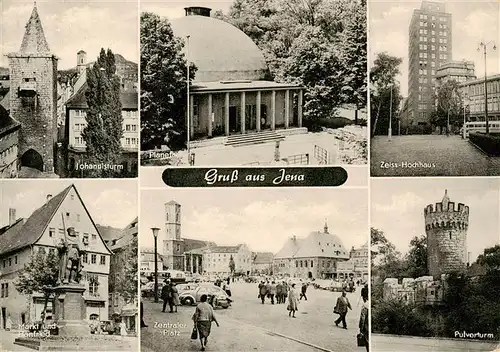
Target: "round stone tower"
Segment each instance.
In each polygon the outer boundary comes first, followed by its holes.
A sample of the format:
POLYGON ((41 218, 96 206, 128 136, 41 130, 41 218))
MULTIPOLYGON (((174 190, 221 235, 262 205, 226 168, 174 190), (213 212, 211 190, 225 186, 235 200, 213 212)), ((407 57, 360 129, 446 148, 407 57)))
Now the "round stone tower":
POLYGON ((450 201, 446 189, 445 194, 441 202, 434 205, 430 204, 424 209, 425 225, 427 240, 427 249, 428 271, 431 276, 438 278, 443 274, 454 272, 460 272, 466 270, 467 256, 466 242, 468 225, 469 207, 461 203, 456 206, 455 203, 450 201))

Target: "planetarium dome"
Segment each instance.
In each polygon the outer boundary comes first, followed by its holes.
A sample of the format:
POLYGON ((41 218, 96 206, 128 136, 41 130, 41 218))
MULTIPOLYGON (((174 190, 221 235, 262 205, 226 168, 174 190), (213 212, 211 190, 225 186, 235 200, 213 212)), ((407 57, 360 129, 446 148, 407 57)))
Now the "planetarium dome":
MULTIPOLYGON (((175 35, 185 40, 189 35, 189 60, 195 63, 198 69, 194 81, 201 82, 243 80, 260 80, 264 79, 268 70, 264 57, 257 45, 243 32, 229 23, 210 17, 210 9, 203 7, 185 7, 186 16, 170 22, 175 35)), ((185 45, 184 49, 185 53, 187 49, 185 45)))

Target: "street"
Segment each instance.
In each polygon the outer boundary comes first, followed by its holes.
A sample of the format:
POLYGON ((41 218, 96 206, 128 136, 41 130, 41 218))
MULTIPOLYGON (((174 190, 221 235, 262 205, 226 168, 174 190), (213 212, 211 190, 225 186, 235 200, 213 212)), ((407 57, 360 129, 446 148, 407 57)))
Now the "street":
POLYGON ((443 352, 462 352, 485 351, 493 352, 500 351, 500 343, 498 342, 484 341, 486 342, 477 341, 453 339, 425 338, 419 337, 399 336, 391 335, 371 334, 372 351, 383 352, 403 351, 406 352, 434 351, 443 352))
POLYGON ((467 140, 463 140, 460 136, 456 135, 406 135, 402 136, 393 136, 390 142, 387 136, 377 136, 371 139, 371 176, 500 176, 500 158, 487 156, 479 150, 467 140))
MULTIPOLYGON (((215 315, 221 327, 212 324, 212 330, 207 347, 207 351, 324 351, 347 352, 365 350, 356 346, 356 336, 359 331, 358 326, 361 304, 357 305, 361 290, 347 294, 353 309, 347 316, 348 331, 336 326, 333 321, 339 316, 333 314, 333 308, 340 293, 314 289, 310 286, 307 291, 308 301, 301 300, 295 319, 288 317, 287 304, 272 305, 269 300, 263 305, 258 298, 258 284, 254 283, 235 282, 231 285, 232 297, 235 300, 228 309, 215 309, 215 315)), ((144 300, 144 320, 148 327, 141 329, 141 350, 146 352, 174 351, 196 351, 200 349, 200 343, 190 339, 193 323, 191 318, 196 306, 178 306, 178 313, 162 313, 162 304, 144 300), (176 324, 175 328, 167 323, 176 324)))

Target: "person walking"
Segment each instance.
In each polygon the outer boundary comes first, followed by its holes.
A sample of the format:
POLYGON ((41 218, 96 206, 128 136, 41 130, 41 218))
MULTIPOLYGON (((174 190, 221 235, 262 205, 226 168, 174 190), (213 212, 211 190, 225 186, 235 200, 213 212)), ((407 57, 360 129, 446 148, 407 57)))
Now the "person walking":
POLYGON ((180 302, 178 290, 175 283, 171 283, 171 300, 172 306, 170 306, 175 308, 174 312, 177 312, 177 308, 180 304, 180 302))
POLYGON ((283 281, 283 296, 282 303, 285 303, 288 296, 289 288, 289 286, 286 281, 283 281))
POLYGON ((214 315, 212 306, 207 303, 207 295, 203 294, 200 298, 200 302, 197 306, 192 318, 194 323, 195 328, 197 329, 201 345, 201 351, 205 351, 205 347, 207 343, 208 338, 211 332, 211 327, 213 321, 219 328, 219 324, 214 315))
POLYGON ((231 293, 230 284, 228 283, 226 284, 224 284, 224 288, 223 289, 229 297, 231 297, 231 293))
POLYGON ((307 302, 306 290, 307 292, 307 284, 305 281, 302 285, 301 289, 300 300, 304 297, 307 302))
POLYGON ((165 284, 162 289, 161 293, 161 297, 163 301, 163 307, 162 312, 166 312, 165 311, 167 304, 170 306, 170 312, 173 312, 171 301, 171 289, 170 282, 169 280, 165 280, 165 284))
POLYGON ((291 316, 295 319, 295 312, 299 310, 298 309, 299 297, 297 292, 295 289, 295 283, 292 283, 288 297, 288 304, 287 309, 289 312, 289 316, 291 316))
POLYGON ((140 306, 140 325, 141 329, 143 327, 148 327, 148 326, 144 321, 144 309, 142 300, 141 299, 140 306))
POLYGON ((334 313, 339 314, 339 318, 335 321, 335 325, 338 327, 339 323, 342 322, 344 330, 345 329, 347 329, 346 316, 349 308, 350 309, 352 310, 351 304, 346 296, 346 291, 342 291, 342 296, 338 297, 336 305, 334 309, 334 313))
POLYGON ((269 287, 269 293, 271 300, 271 302, 274 306, 275 302, 275 298, 277 290, 276 287, 275 281, 272 281, 269 287))
POLYGON ((262 304, 264 304, 267 292, 267 288, 265 283, 263 281, 260 286, 260 297, 262 304))
POLYGON ((363 304, 360 315, 359 326, 361 337, 362 341, 363 340, 366 351, 369 351, 369 322, 368 324, 369 316, 368 312, 369 306, 368 298, 368 294, 367 290, 365 295, 362 291, 362 294, 363 304))

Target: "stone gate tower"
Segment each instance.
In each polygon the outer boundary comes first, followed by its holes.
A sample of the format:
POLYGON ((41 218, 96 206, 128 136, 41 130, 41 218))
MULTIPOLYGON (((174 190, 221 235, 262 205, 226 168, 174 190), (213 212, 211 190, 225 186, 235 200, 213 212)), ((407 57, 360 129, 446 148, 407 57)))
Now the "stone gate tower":
POLYGON ((446 189, 442 202, 428 205, 424 210, 425 224, 427 239, 427 255, 429 275, 437 278, 444 274, 452 272, 460 272, 466 270, 467 256, 467 251, 466 244, 469 213, 469 207, 461 203, 456 204, 450 201, 446 189))
POLYGON ((168 268, 175 270, 183 270, 184 266, 184 258, 183 254, 184 248, 184 244, 181 235, 181 205, 175 201, 171 201, 165 204, 165 231, 163 239, 160 243, 163 251, 163 254, 166 258, 168 268))
POLYGON ((26 166, 37 169, 45 173, 54 173, 55 146, 57 135, 57 57, 51 53, 45 37, 40 18, 35 4, 27 25, 19 52, 8 54, 10 73, 10 115, 21 124, 19 138, 18 155, 21 166, 26 166))

